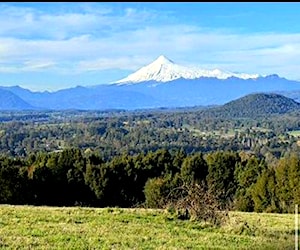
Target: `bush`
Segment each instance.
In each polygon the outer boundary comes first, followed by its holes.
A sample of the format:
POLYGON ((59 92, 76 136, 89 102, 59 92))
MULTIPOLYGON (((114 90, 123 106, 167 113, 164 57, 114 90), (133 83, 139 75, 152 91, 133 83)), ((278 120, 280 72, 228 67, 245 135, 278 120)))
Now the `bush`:
POLYGON ((144 190, 145 197, 146 201, 146 206, 152 208, 163 208, 166 202, 165 200, 166 194, 166 188, 167 182, 165 179, 160 177, 161 178, 153 178, 148 180, 145 185, 144 190))
POLYGON ((208 191, 204 184, 193 183, 189 185, 182 185, 181 187, 177 188, 171 192, 167 198, 168 203, 166 207, 168 211, 172 211, 176 215, 178 219, 187 219, 207 222, 217 226, 221 225, 226 219, 228 214, 227 210, 220 211, 220 204, 216 198, 212 193, 208 191))

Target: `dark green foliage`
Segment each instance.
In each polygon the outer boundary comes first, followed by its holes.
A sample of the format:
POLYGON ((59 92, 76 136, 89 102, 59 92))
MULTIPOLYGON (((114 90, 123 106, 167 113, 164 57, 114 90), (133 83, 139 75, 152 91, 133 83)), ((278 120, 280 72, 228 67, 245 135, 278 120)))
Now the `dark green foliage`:
POLYGON ((183 149, 179 149, 181 150, 176 150, 173 154, 173 159, 172 166, 174 170, 174 171, 179 172, 183 163, 187 156, 183 149))
POLYGON ((80 149, 70 148, 59 152, 30 154, 25 161, 17 157, 0 157, 0 203, 69 206, 77 205, 92 206, 112 206, 129 207, 142 206, 158 208, 163 208, 177 201, 183 201, 178 204, 178 217, 186 215, 187 218, 207 216, 200 213, 204 205, 200 199, 214 198, 218 205, 218 209, 232 208, 243 211, 272 212, 293 212, 294 205, 300 203, 300 159, 298 154, 290 153, 278 160, 274 157, 263 157, 247 152, 218 151, 207 153, 198 152, 187 155, 182 149, 169 151, 165 149, 132 155, 124 154, 106 160, 98 153, 87 150, 83 153, 80 149), (199 185, 202 191, 197 195, 189 191, 195 191, 199 185), (197 208, 192 208, 193 201, 197 201, 197 208))
POLYGON ((251 94, 236 100, 230 102, 222 106, 215 111, 217 112, 224 113, 232 117, 265 117, 269 115, 279 114, 283 114, 288 112, 295 111, 299 110, 300 104, 292 99, 283 96, 278 94, 271 94, 259 93, 257 94, 251 94))
POLYGON ((41 112, 37 111, 19 112, 1 112, 0 117, 0 152, 2 156, 0 160, 0 203, 55 205, 120 206, 132 207, 145 204, 152 207, 162 206, 160 200, 166 202, 172 196, 179 197, 180 193, 178 188, 185 184, 207 183, 208 190, 218 198, 224 208, 233 202, 235 209, 246 211, 269 211, 292 212, 295 204, 300 204, 299 136, 296 130, 300 130, 299 111, 284 113, 298 105, 277 95, 251 95, 224 106, 227 110, 220 112, 213 108, 202 109, 196 108, 189 109, 140 111, 126 112, 71 111, 59 112, 53 111, 41 112))
POLYGON ((181 169, 181 177, 182 179, 186 184, 199 183, 204 180, 205 180, 208 173, 208 167, 206 162, 203 158, 203 154, 202 153, 198 153, 187 157, 184 159, 181 169))
POLYGON ((235 171, 235 178, 238 184, 235 200, 235 208, 241 211, 246 211, 250 212, 254 210, 254 203, 252 199, 251 191, 253 187, 261 173, 266 167, 265 162, 252 155, 240 163, 237 167, 235 171))
POLYGON ((275 173, 274 169, 270 168, 264 170, 251 190, 254 203, 254 211, 259 212, 264 212, 262 211, 271 212, 280 212, 279 201, 277 196, 276 195, 276 180, 275 173))
POLYGON ((25 203, 28 190, 25 189, 27 188, 26 181, 27 177, 21 162, 17 160, 13 160, 8 158, 1 157, 0 162, 0 203, 21 204, 25 203))
POLYGON ((146 201, 146 206, 152 208, 163 208, 166 204, 166 199, 170 191, 167 186, 167 181, 166 179, 161 177, 156 177, 158 178, 153 178, 148 180, 145 185, 144 190, 145 197, 146 201))
POLYGON ((105 204, 111 206, 118 206, 126 207, 138 202, 135 198, 135 191, 141 191, 134 188, 135 184, 136 175, 134 167, 134 163, 131 156, 125 156, 115 158, 111 161, 105 165, 103 171, 101 171, 102 175, 99 180, 104 183, 103 188, 104 186, 103 193, 103 199, 105 204))
POLYGON ((100 181, 102 173, 100 172, 104 169, 103 167, 105 163, 100 155, 95 154, 91 154, 86 156, 87 157, 86 164, 86 169, 84 175, 84 181, 85 183, 94 194, 98 200, 101 200, 102 196, 103 196, 102 189, 101 185, 104 183, 100 181))
POLYGON ((275 170, 277 184, 276 189, 276 195, 280 202, 280 209, 284 212, 293 212, 295 205, 300 203, 300 160, 298 155, 292 154, 290 157, 281 159, 278 163, 275 170))
POLYGON ((217 198, 224 206, 232 201, 237 187, 237 183, 234 175, 236 167, 240 162, 240 158, 238 154, 233 152, 222 152, 221 151, 217 152, 208 154, 206 159, 208 164, 208 174, 206 179, 208 184, 209 190, 216 195, 217 198))
POLYGON ((35 203, 40 204, 55 205, 53 204, 64 205, 89 204, 91 199, 92 195, 90 189, 85 184, 85 180, 84 175, 86 166, 86 162, 80 150, 76 149, 67 149, 61 152, 49 154, 40 154, 33 165, 33 170, 31 174, 31 180, 33 191, 33 198, 35 203))

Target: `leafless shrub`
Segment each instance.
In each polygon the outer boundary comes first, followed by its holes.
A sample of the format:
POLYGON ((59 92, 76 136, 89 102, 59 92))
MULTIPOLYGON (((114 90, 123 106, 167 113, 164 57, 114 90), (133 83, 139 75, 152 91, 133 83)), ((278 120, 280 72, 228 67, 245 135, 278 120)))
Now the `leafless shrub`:
POLYGON ((225 221, 228 216, 228 210, 220 210, 220 204, 216 198, 216 196, 209 191, 204 184, 193 183, 189 185, 185 184, 171 191, 167 198, 167 203, 166 208, 168 212, 174 215, 179 219, 187 219, 207 222, 217 226, 221 225, 225 221))

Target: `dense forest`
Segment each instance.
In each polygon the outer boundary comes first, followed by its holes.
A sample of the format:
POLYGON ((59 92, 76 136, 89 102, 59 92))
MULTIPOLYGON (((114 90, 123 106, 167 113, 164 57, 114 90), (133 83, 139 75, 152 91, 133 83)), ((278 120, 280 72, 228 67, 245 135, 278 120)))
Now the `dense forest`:
POLYGON ((223 207, 244 211, 291 212, 300 199, 300 163, 299 144, 300 130, 299 111, 295 110, 283 113, 273 113, 268 109, 261 108, 269 114, 256 116, 259 112, 248 111, 237 117, 236 110, 226 106, 224 113, 220 107, 210 109, 201 107, 174 109, 141 110, 128 112, 123 110, 93 111, 48 111, 0 112, 0 203, 71 206, 76 205, 105 207, 110 206, 131 207, 135 206, 164 207, 171 192, 184 185, 201 184, 207 192, 213 193, 223 207))
POLYGON ((61 152, 33 154, 23 159, 19 158, 4 157, 0 159, 0 203, 66 206, 78 205, 103 207, 108 206, 131 207, 141 206, 152 207, 164 207, 172 191, 184 185, 201 184, 210 192, 214 194, 222 207, 241 211, 292 212, 295 204, 300 203, 300 159, 298 155, 292 154, 269 164, 265 159, 245 152, 219 151, 204 154, 200 152, 187 154, 182 150, 169 151, 165 149, 161 149, 154 152, 142 153, 131 156, 127 154, 116 156, 106 161, 98 154, 87 152, 83 153, 78 149, 66 149, 61 152))

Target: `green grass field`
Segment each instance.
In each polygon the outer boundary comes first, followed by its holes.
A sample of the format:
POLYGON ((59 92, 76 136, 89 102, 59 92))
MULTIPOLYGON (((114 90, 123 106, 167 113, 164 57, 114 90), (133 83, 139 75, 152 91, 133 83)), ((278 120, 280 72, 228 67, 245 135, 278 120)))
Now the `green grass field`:
POLYGON ((163 210, 107 208, 51 207, 17 206, 0 205, 0 249, 295 249, 294 230, 294 214, 278 214, 230 212, 228 221, 219 228, 192 221, 183 221, 174 219, 163 210))

